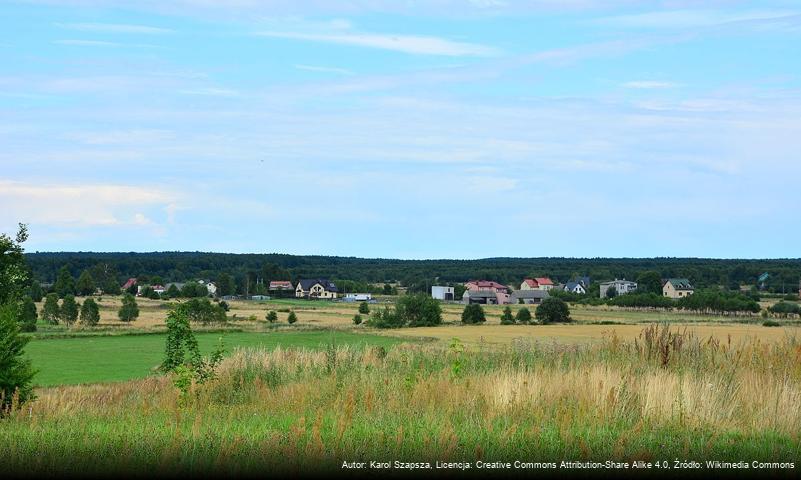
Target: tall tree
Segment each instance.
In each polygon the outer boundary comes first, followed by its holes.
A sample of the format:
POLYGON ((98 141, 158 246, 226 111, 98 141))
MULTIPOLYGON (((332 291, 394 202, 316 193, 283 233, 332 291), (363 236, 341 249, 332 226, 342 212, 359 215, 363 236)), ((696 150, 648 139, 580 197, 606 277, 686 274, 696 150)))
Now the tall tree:
POLYGON ((58 295, 55 293, 49 293, 45 298, 45 299, 41 314, 43 320, 49 324, 54 325, 58 325, 59 316, 59 312, 58 295))
POLYGON ((226 296, 235 294, 236 288, 236 284, 233 277, 227 273, 224 272, 219 275, 217 279, 218 291, 217 293, 221 296, 226 296))
POLYGON ((504 325, 510 325, 515 324, 515 320, 513 316, 511 308, 508 306, 506 306, 503 311, 503 313, 501 317, 501 324, 504 325))
POLYGON ((59 310, 59 319, 66 324, 71 326, 77 320, 79 313, 79 306, 72 294, 67 294, 62 301, 62 304, 59 310))
POLYGON ((465 306, 462 314, 461 319, 463 323, 468 324, 484 323, 486 320, 485 312, 484 311, 480 304, 469 304, 465 306))
POLYGON ((122 299, 122 305, 118 312, 118 316, 121 321, 126 322, 130 322, 136 320, 139 315, 139 309, 136 301, 134 296, 126 292, 122 299))
POLYGON ((67 295, 75 295, 75 283, 73 278, 67 265, 63 265, 59 271, 57 279, 52 289, 58 294, 59 298, 63 298, 67 295))
POLYGON ((31 338, 20 335, 19 316, 20 302, 29 278, 22 245, 28 238, 26 225, 20 224, 15 240, 4 234, 0 235, 0 416, 14 401, 17 406, 33 398, 32 380, 35 373, 24 353, 24 347, 31 338))
POLYGON ((537 308, 535 312, 535 317, 543 324, 562 322, 571 322, 568 304, 561 299, 554 297, 549 297, 544 300, 537 308))
POLYGON ((87 298, 83 303, 80 310, 80 321, 83 325, 90 326, 96 326, 100 319, 99 307, 95 300, 91 298, 87 298))
POLYGON ((96 287, 95 282, 89 270, 85 268, 82 272, 78 279, 75 287, 78 295, 87 296, 91 295, 95 293, 96 287))
MULTIPOLYGON (((659 273, 655 271, 646 271, 639 274, 636 280, 638 285, 637 288, 637 293, 652 293, 660 295, 662 294, 662 290, 661 277, 659 273)), ((739 284, 737 288, 739 290, 739 284)))
POLYGON ((29 291, 29 295, 34 302, 40 302, 44 296, 44 292, 39 281, 33 279, 29 291))
POLYGON ((37 315, 37 311, 36 306, 33 300, 30 296, 25 296, 22 303, 20 311, 19 320, 21 330, 25 332, 31 332, 36 331, 37 315))

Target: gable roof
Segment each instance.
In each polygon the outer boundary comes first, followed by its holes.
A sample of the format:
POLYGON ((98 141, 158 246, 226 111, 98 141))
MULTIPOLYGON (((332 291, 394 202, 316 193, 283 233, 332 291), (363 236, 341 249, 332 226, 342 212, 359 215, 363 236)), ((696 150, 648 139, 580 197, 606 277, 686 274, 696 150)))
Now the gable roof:
POLYGON ((524 278, 524 283, 530 287, 535 288, 538 286, 538 282, 536 280, 528 278, 526 278, 525 280, 524 278))
POLYGON ((583 290, 584 286, 580 283, 575 281, 569 281, 565 286, 565 290, 572 291, 578 286, 581 286, 583 290))
POLYGON ((534 280, 540 285, 553 285, 553 283, 550 278, 546 277, 536 277, 534 280))
POLYGON ((300 280, 298 284, 300 285, 302 290, 307 291, 311 289, 314 285, 319 283, 326 291, 334 292, 338 292, 336 285, 326 279, 308 279, 304 280, 300 280))
POLYGON ((473 284, 477 286, 475 287, 482 288, 488 288, 501 289, 508 290, 508 287, 497 282, 493 281, 479 280, 474 281, 470 281, 465 284, 473 284))
POLYGON ((687 278, 669 278, 666 283, 671 283, 676 290, 693 290, 694 288, 687 278))
POLYGON ((269 285, 269 289, 292 289, 293 287, 291 282, 289 281, 270 281, 269 285))
POLYGON ((515 303, 517 299, 521 298, 526 299, 548 298, 550 295, 548 291, 542 290, 517 290, 512 293, 511 298, 512 302, 515 303))

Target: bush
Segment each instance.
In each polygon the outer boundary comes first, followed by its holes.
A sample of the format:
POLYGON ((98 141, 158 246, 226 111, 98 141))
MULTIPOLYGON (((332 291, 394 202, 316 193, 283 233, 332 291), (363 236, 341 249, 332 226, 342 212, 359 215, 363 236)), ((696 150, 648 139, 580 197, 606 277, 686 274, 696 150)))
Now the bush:
POLYGON ((768 327, 779 327, 780 325, 780 323, 772 320, 768 320, 764 322, 763 321, 763 326, 768 327))
POLYGON ((789 314, 801 314, 801 306, 795 303, 781 301, 768 308, 771 313, 778 314, 782 316, 785 316, 789 314))
POLYGON ((515 320, 512 314, 511 308, 508 306, 505 308, 501 317, 501 324, 504 325, 511 325, 515 324, 515 320))
POLYGON ((55 293, 50 293, 45 297, 45 301, 42 310, 41 314, 43 320, 49 324, 54 325, 58 325, 59 312, 58 295, 55 293))
POLYGON ((425 294, 402 295, 396 303, 396 313, 403 324, 410 327, 429 326, 433 326, 442 324, 441 309, 438 301, 425 294))
POLYGON ((480 304, 468 304, 464 309, 461 317, 462 323, 469 324, 473 324, 482 323, 486 321, 486 319, 484 311, 480 304))
POLYGON ((288 322, 289 324, 293 324, 297 322, 299 320, 298 319, 294 311, 290 311, 288 318, 288 322))
POLYGON ((139 315, 139 309, 134 296, 127 292, 122 299, 122 305, 118 312, 118 317, 121 321, 126 322, 130 322, 136 320, 139 315))
POLYGON ((80 310, 80 320, 83 325, 92 326, 96 326, 100 319, 99 308, 97 303, 91 298, 87 298, 83 303, 80 310))
POLYGON ((231 309, 230 308, 229 304, 225 301, 221 301, 217 304, 226 312, 227 312, 231 309))
POLYGON ((204 324, 215 323, 223 323, 227 321, 225 310, 220 305, 212 303, 208 298, 204 298, 196 297, 184 302, 184 312, 187 316, 190 322, 199 322, 204 324))
POLYGON ((400 328, 404 326, 404 323, 397 313, 395 309, 386 306, 377 310, 374 310, 366 324, 376 328, 400 328))
POLYGON ((355 314, 353 318, 353 322, 355 325, 359 325, 362 323, 362 319, 361 315, 357 313, 358 314, 355 314))
POLYGON ((360 314, 369 314, 370 310, 369 306, 367 302, 361 302, 359 306, 358 311, 360 314))
POLYGON ((26 332, 32 332, 36 331, 37 315, 36 305, 30 296, 25 296, 21 306, 18 320, 20 324, 21 331, 26 332))
POLYGON ((660 308, 671 309, 675 306, 674 299, 653 293, 629 293, 631 294, 621 295, 608 299, 606 303, 613 306, 635 308, 660 308))
POLYGON ((278 317, 276 311, 272 310, 270 310, 265 317, 267 321, 271 323, 275 323, 278 319, 278 317))
POLYGON ((516 316, 516 321, 521 324, 529 324, 532 317, 530 311, 525 307, 518 310, 516 316))
POLYGON ((66 294, 63 299, 59 312, 59 319, 67 325, 72 325, 78 319, 79 313, 79 306, 72 294, 66 294))
POLYGON ((543 324, 556 323, 571 322, 568 305, 563 300, 553 297, 545 299, 537 308, 535 312, 535 317, 543 324))

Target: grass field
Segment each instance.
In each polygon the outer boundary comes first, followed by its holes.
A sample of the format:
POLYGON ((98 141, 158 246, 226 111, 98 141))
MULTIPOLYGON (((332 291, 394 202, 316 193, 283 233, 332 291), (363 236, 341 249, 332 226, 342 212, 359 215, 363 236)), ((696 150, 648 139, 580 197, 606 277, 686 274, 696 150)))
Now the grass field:
POLYGON ((0 425, 0 455, 6 472, 47 473, 187 473, 216 472, 229 474, 298 473, 339 470, 342 460, 460 461, 545 461, 576 460, 659 461, 716 459, 723 461, 798 462, 801 450, 801 344, 790 339, 769 343, 753 340, 736 345, 651 328, 636 342, 609 338, 599 343, 570 345, 515 344, 479 351, 436 343, 396 346, 385 353, 372 348, 241 350, 223 362, 215 379, 182 397, 167 375, 121 383, 47 388, 38 390, 39 400, 15 412, 0 425))
MULTIPOLYGON (((166 334, 141 334, 137 335, 81 336, 70 338, 35 339, 27 345, 26 352, 39 372, 35 378, 37 384, 43 386, 120 381, 141 378, 150 375, 163 359, 166 334)), ((227 353, 231 354, 237 349, 246 347, 267 348, 283 347, 320 348, 330 344, 357 346, 375 345, 389 347, 402 341, 391 337, 353 333, 345 331, 276 331, 272 332, 244 332, 196 333, 202 354, 210 354, 221 338, 227 353)))

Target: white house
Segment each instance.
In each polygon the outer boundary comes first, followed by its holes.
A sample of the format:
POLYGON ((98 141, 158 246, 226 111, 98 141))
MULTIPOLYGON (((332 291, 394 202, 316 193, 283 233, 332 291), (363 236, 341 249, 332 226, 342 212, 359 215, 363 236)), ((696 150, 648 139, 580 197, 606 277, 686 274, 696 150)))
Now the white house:
POLYGON ((570 292, 578 294, 586 294, 586 290, 583 284, 575 281, 570 281, 565 285, 564 290, 570 292))
POLYGON ((606 298, 609 292, 613 287, 616 291, 617 295, 621 295, 631 293, 637 290, 638 284, 632 281, 614 279, 614 281, 600 283, 600 298, 606 298))
POLYGON ((453 301, 455 293, 454 292, 454 287, 446 286, 432 286, 431 292, 432 298, 439 300, 446 301, 453 301))
POLYGON ((357 302, 368 301, 372 300, 372 295, 369 293, 347 293, 343 299, 343 301, 348 302, 357 302))

